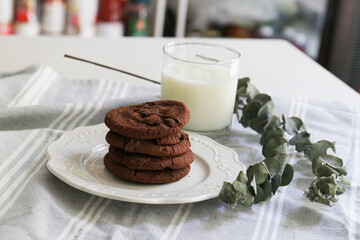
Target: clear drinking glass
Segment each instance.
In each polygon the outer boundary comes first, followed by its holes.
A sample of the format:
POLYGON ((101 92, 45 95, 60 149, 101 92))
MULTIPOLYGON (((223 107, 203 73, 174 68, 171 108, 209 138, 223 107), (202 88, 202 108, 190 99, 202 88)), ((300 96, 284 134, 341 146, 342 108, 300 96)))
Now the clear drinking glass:
POLYGON ((184 129, 188 130, 202 132, 213 132, 222 131, 227 128, 231 124, 234 106, 239 68, 239 63, 240 53, 233 49, 218 44, 206 43, 187 42, 183 43, 170 43, 164 46, 163 51, 163 66, 161 88, 161 100, 176 100, 185 103, 189 109, 191 117, 184 129))

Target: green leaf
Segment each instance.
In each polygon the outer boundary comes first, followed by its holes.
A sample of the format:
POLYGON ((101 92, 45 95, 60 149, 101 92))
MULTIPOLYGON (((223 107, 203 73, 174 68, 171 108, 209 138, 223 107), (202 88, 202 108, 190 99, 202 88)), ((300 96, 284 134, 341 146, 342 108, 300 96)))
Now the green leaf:
POLYGON ((314 161, 313 162, 313 173, 317 176, 330 176, 331 174, 335 174, 338 176, 343 175, 347 175, 346 171, 343 167, 343 163, 342 159, 335 156, 329 155, 322 155, 324 156, 320 156, 314 161))
POLYGON ((268 123, 268 119, 266 118, 265 118, 258 117, 254 118, 250 121, 249 126, 254 130, 260 134, 264 133, 263 132, 264 126, 268 123))
POLYGON ((259 186, 262 188, 263 192, 263 196, 262 201, 266 201, 270 195, 271 193, 271 182, 268 180, 267 180, 262 184, 259 186))
POLYGON ((220 200, 228 204, 233 208, 235 208, 237 207, 237 203, 236 203, 239 196, 238 192, 239 191, 234 188, 233 184, 232 184, 228 182, 224 182, 220 193, 219 196, 220 200))
POLYGON ((248 127, 252 119, 257 117, 258 113, 258 112, 262 106, 261 105, 259 102, 251 102, 243 108, 242 112, 243 114, 241 118, 240 122, 244 127, 248 127))
POLYGON ((250 81, 250 79, 248 77, 244 77, 246 78, 238 79, 237 88, 237 95, 240 96, 245 97, 249 96, 248 89, 248 85, 250 81))
POLYGON ((267 102, 271 101, 271 97, 269 95, 265 94, 259 94, 255 96, 252 101, 259 102, 262 106, 266 104, 267 102))
POLYGON ((331 206, 331 202, 336 202, 337 198, 336 197, 337 193, 341 194, 342 193, 344 189, 340 188, 338 191, 339 186, 336 180, 336 177, 334 173, 333 175, 326 177, 321 177, 314 181, 312 183, 309 188, 305 191, 304 195, 312 201, 313 201, 331 206))
POLYGON ((306 132, 301 132, 296 134, 293 138, 290 139, 289 143, 290 145, 294 145, 296 146, 295 148, 297 152, 302 152, 304 151, 306 146, 309 145, 311 145, 310 136, 310 134, 305 131, 306 132))
POLYGON ((342 168, 343 166, 343 161, 342 159, 332 155, 322 155, 317 158, 317 162, 318 161, 322 163, 325 163, 329 165, 334 168, 342 168))
POLYGON ((262 119, 270 119, 271 115, 272 116, 275 111, 274 103, 271 101, 269 101, 260 108, 257 115, 262 119))
POLYGON ((345 192, 345 188, 343 187, 338 186, 336 193, 336 195, 340 195, 344 193, 345 192))
POLYGON ((333 169, 329 166, 327 165, 320 165, 317 169, 317 171, 315 175, 320 176, 324 176, 326 177, 332 175, 330 174, 334 174, 338 175, 338 173, 333 169))
POLYGON ((281 153, 272 158, 266 158, 264 161, 264 162, 268 169, 270 173, 271 177, 278 174, 281 175, 282 175, 283 171, 288 160, 288 154, 284 153, 281 153))
POLYGON ((294 169, 292 165, 288 164, 286 164, 284 171, 281 178, 281 186, 285 186, 289 185, 293 178, 294 174, 294 169))
POLYGON ((224 202, 228 204, 233 208, 237 208, 237 201, 241 202, 243 206, 251 206, 253 202, 253 197, 249 191, 249 190, 246 184, 235 180, 232 184, 224 181, 221 191, 219 195, 219 199, 224 202))
POLYGON ((268 132, 270 130, 274 128, 278 128, 282 130, 283 129, 279 128, 281 126, 281 122, 279 117, 275 115, 272 115, 270 118, 270 119, 266 125, 264 127, 264 132, 268 132))
POLYGON ((277 154, 284 153, 288 153, 288 143, 286 140, 286 139, 279 137, 276 137, 272 138, 263 145, 262 151, 263 155, 267 158, 276 156, 277 154))
POLYGON ((277 190, 281 184, 281 180, 282 182, 280 175, 275 175, 275 176, 271 178, 271 190, 272 194, 275 194, 277 190))
POLYGON ((302 120, 301 119, 297 117, 293 117, 285 118, 285 117, 283 114, 284 130, 291 135, 295 135, 296 134, 302 130, 306 131, 305 130, 305 127, 302 120))
POLYGON ((331 198, 332 196, 333 198, 336 194, 337 186, 336 179, 334 175, 332 175, 328 177, 322 177, 315 182, 316 187, 321 191, 322 195, 324 195, 331 198))
POLYGON ((240 171, 238 175, 236 180, 243 183, 247 183, 247 180, 244 172, 242 171, 240 171))
POLYGON ((247 176, 249 180, 255 178, 256 180, 256 184, 262 184, 268 178, 269 174, 267 169, 266 166, 260 163, 258 163, 254 165, 249 167, 247 171, 247 176))
POLYGON ((239 200, 243 206, 248 207, 252 206, 254 203, 254 197, 251 193, 249 188, 248 187, 244 196, 245 197, 240 198, 239 200))
POLYGON ((269 171, 271 176, 273 176, 277 174, 279 174, 280 170, 281 170, 282 166, 281 162, 274 160, 274 158, 266 158, 264 161, 264 162, 266 165, 269 171))
POLYGON ((277 137, 285 138, 285 131, 283 129, 276 127, 271 128, 273 129, 267 129, 269 130, 265 131, 260 140, 260 144, 263 145, 271 139, 277 137))
POLYGON ((319 156, 327 155, 327 151, 329 148, 333 150, 333 152, 337 152, 336 151, 334 143, 330 142, 326 140, 321 140, 311 145, 307 145, 305 148, 304 153, 306 157, 308 157, 311 161, 315 161, 319 156))
POLYGON ((247 97, 253 98, 260 93, 256 87, 250 83, 250 79, 248 77, 244 77, 246 78, 238 79, 237 92, 237 94, 238 96, 247 97))
POLYGON ((254 196, 254 202, 255 204, 261 202, 264 197, 264 193, 262 188, 258 186, 256 186, 257 190, 256 192, 258 193, 255 195, 254 196))

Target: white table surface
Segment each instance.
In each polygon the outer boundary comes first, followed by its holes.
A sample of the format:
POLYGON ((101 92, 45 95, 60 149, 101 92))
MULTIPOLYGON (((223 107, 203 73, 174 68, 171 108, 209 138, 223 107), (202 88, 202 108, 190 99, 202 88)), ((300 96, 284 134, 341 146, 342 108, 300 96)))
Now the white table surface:
POLYGON ((157 80, 161 80, 162 54, 162 48, 167 42, 176 41, 207 41, 219 43, 236 49, 242 53, 240 77, 246 76, 250 77, 253 83, 264 93, 290 96, 300 96, 321 99, 330 99, 348 102, 353 104, 360 103, 360 95, 320 65, 286 41, 282 40, 227 39, 184 39, 162 38, 136 38, 106 39, 100 38, 88 39, 73 37, 63 37, 59 38, 43 37, 29 38, 12 36, 0 37, 0 72, 16 70, 35 63, 43 63, 50 66, 61 75, 65 77, 84 78, 105 78, 120 79, 128 81, 135 81, 139 83, 150 84, 138 79, 113 71, 105 69, 89 64, 62 57, 67 54, 95 61, 157 80))

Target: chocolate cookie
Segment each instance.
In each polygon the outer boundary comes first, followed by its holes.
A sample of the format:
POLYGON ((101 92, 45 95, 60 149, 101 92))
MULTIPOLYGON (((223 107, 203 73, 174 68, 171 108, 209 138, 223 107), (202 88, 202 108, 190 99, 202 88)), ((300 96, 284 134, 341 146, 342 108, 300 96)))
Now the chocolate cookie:
POLYGON ((119 148, 127 152, 138 153, 159 157, 166 157, 177 156, 183 154, 188 151, 191 145, 189 138, 187 134, 182 132, 180 140, 177 144, 169 145, 158 145, 156 139, 145 140, 135 139, 130 138, 123 136, 111 131, 109 131, 106 136, 106 140, 109 144, 119 148))
POLYGON ((166 157, 162 158, 146 155, 126 152, 116 147, 110 146, 109 149, 109 153, 113 161, 117 162, 131 169, 146 170, 162 170, 166 168, 173 169, 180 169, 185 167, 193 162, 194 156, 191 150, 189 150, 183 154, 178 156, 172 157, 166 157))
POLYGON ((166 101, 159 101, 143 103, 143 104, 127 106, 114 109, 108 112, 105 118, 105 125, 111 130, 129 138, 142 139, 153 139, 174 134, 184 127, 190 118, 190 112, 184 103, 167 99, 166 101))
POLYGON ((171 135, 170 135, 155 139, 155 140, 158 145, 173 145, 178 143, 182 140, 188 138, 186 133, 185 133, 181 131, 175 133, 171 135))
POLYGON ((188 174, 190 170, 190 166, 189 165, 183 168, 170 170, 171 169, 159 170, 138 170, 130 169, 122 165, 117 163, 112 160, 109 154, 105 154, 104 161, 105 167, 109 169, 113 174, 121 178, 136 182, 153 184, 157 184, 174 182, 179 180, 188 174))

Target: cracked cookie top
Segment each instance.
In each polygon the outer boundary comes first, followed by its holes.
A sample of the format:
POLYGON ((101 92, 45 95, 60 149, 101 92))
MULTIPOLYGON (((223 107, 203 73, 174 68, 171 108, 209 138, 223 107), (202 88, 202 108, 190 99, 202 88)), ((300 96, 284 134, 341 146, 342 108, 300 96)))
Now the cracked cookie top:
POLYGON ((152 139, 159 138, 173 134, 180 131, 190 119, 190 112, 184 103, 171 100, 165 100, 163 101, 148 102, 141 104, 122 107, 114 109, 108 112, 105 118, 105 124, 109 129, 126 137, 138 139, 152 139))

